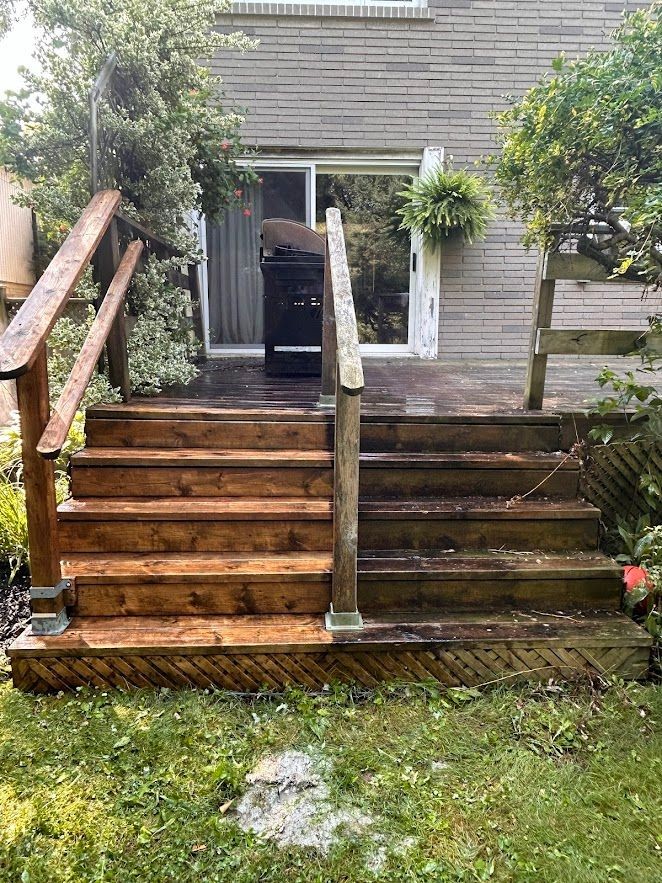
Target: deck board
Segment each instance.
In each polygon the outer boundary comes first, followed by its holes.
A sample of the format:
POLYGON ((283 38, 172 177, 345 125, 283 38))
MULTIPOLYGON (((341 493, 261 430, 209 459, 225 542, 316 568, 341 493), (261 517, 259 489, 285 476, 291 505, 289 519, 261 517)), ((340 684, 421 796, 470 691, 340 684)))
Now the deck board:
MULTIPOLYGON (((601 393, 595 380, 605 361, 550 358, 543 411, 530 414, 521 409, 527 362, 503 360, 422 360, 415 358, 372 358, 364 357, 365 388, 362 398, 362 417, 368 420, 372 414, 426 417, 437 415, 507 415, 530 418, 537 414, 572 413, 585 411, 601 393)), ((320 390, 320 379, 313 377, 266 377, 262 360, 254 358, 234 359, 207 360, 198 377, 187 385, 166 390, 156 401, 163 405, 178 406, 182 404, 233 408, 239 411, 254 410, 315 412, 320 390)), ((622 357, 609 360, 611 367, 620 370, 638 366, 640 361, 622 357)))

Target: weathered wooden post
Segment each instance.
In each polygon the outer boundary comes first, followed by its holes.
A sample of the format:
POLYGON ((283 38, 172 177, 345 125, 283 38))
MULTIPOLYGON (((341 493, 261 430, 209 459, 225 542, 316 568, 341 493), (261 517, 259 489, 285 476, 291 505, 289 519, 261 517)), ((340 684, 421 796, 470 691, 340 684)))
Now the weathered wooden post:
POLYGON ((328 234, 325 251, 324 280, 322 343, 322 366, 321 389, 319 405, 323 407, 331 407, 335 404, 336 382, 337 347, 335 315, 328 241, 328 234))
POLYGON ((554 302, 555 280, 545 278, 546 254, 541 252, 537 266, 533 305, 533 312, 523 407, 532 410, 541 409, 543 404, 547 362, 547 355, 538 353, 538 333, 540 328, 547 328, 551 326, 554 302))
MULTIPOLYGON (((121 310, 114 321, 106 343, 106 350, 109 380, 112 386, 119 389, 123 402, 129 401, 131 394, 127 349, 126 330, 124 311, 121 310)), ((102 303, 120 263, 120 252, 117 219, 113 218, 100 243, 94 260, 97 280, 99 287, 99 297, 97 307, 102 303)))
POLYGON ((65 630, 69 622, 64 599, 64 591, 68 582, 62 580, 58 539, 54 463, 44 459, 37 451, 37 445, 50 417, 47 365, 47 351, 44 343, 40 348, 33 364, 27 371, 16 378, 18 404, 21 426, 23 471, 30 555, 32 616, 32 629, 34 634, 58 634, 65 630))
POLYGON ((333 304, 334 329, 334 373, 336 404, 334 448, 334 500, 332 602, 326 617, 326 627, 330 630, 354 630, 363 628, 363 621, 357 605, 358 507, 360 452, 360 405, 364 382, 359 345, 358 332, 340 213, 337 209, 328 209, 326 214, 327 230, 327 272, 325 276, 325 297, 328 286, 333 304))

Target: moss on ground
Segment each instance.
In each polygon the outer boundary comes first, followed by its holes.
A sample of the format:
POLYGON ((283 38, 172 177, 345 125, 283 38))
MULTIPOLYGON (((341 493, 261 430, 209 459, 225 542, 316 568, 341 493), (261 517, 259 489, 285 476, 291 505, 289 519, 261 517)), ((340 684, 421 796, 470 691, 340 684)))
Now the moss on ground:
POLYGON ((27 883, 71 883, 79 881, 204 881, 321 883, 325 881, 536 881, 649 883, 662 877, 662 819, 660 813, 662 688, 617 684, 601 694, 586 688, 505 688, 482 694, 462 690, 441 692, 430 686, 357 694, 342 688, 316 698, 297 692, 248 700, 222 693, 174 691, 124 693, 93 691, 51 698, 25 695, 0 684, 0 880, 27 883), (325 857, 310 849, 283 848, 241 830, 233 816, 233 800, 246 789, 245 776, 265 754, 290 748, 300 749, 325 760, 331 799, 344 806, 352 805, 376 819, 371 833, 345 834, 325 857))

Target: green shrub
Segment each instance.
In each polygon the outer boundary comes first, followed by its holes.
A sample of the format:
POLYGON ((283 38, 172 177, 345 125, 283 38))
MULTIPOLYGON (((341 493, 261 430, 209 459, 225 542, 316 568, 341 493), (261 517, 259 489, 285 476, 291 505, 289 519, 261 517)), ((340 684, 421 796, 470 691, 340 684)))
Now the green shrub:
POLYGON ((405 199, 405 205, 396 211, 402 218, 400 228, 422 235, 425 242, 437 245, 455 231, 462 232, 465 242, 470 243, 485 238, 488 224, 494 217, 490 187, 481 176, 465 170, 454 171, 448 166, 443 166, 412 182, 399 195, 405 199))

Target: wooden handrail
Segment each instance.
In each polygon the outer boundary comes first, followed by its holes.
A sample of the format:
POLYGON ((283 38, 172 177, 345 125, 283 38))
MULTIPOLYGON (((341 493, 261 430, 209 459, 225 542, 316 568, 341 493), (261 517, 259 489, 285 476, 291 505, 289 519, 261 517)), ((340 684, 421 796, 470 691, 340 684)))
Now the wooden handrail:
POLYGON ((60 453, 70 428, 116 318, 122 314, 126 294, 143 250, 143 243, 138 239, 129 244, 90 329, 69 377, 53 410, 52 414, 37 446, 38 452, 47 459, 55 459, 60 453))
POLYGON ((331 286, 333 295, 333 309, 335 320, 335 331, 338 369, 341 389, 348 395, 358 395, 364 390, 364 379, 359 346, 358 330, 355 309, 352 294, 350 277, 340 210, 330 207, 326 212, 327 243, 331 286))
POLYGON ((357 605, 358 511, 360 438, 360 403, 364 380, 359 344, 358 330, 340 211, 331 207, 326 213, 327 238, 324 286, 322 392, 320 403, 327 405, 335 401, 333 545, 332 603, 326 619, 329 630, 362 629, 362 620, 357 605))
POLYGON ((93 197, 54 258, 36 284, 0 340, 0 378, 14 378, 26 373, 39 356, 55 323, 62 313, 72 292, 83 274, 113 218, 121 199, 120 191, 106 190, 100 192, 93 197))

